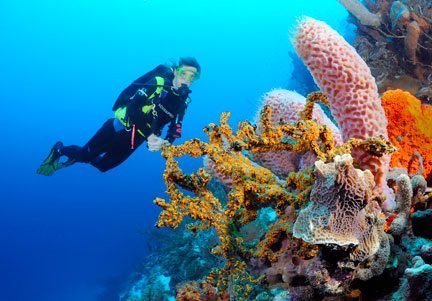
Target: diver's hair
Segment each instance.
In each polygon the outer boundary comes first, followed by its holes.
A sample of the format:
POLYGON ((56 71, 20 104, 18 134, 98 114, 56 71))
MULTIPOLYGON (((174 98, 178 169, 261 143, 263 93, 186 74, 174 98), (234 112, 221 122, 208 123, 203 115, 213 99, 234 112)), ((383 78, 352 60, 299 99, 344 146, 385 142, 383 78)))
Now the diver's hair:
POLYGON ((180 57, 177 67, 184 66, 194 67, 197 69, 198 73, 201 73, 201 69, 200 65, 197 60, 193 57, 180 57))

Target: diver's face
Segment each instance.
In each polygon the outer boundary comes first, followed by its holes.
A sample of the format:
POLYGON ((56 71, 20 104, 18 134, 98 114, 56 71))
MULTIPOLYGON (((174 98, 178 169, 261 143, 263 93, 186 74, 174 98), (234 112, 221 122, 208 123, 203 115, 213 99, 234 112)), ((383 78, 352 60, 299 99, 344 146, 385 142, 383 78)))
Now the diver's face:
POLYGON ((173 85, 175 89, 179 88, 183 84, 188 86, 189 87, 192 83, 192 82, 198 78, 199 74, 196 68, 195 67, 187 66, 181 66, 176 69, 175 68, 174 74, 173 85))

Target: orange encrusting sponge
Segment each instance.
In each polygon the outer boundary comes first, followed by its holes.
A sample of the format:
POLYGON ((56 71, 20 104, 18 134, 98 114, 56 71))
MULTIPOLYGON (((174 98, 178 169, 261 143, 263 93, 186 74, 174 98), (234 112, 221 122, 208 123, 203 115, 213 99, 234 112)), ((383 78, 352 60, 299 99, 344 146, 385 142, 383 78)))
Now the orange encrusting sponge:
POLYGON ((388 122, 387 128, 390 141, 399 149, 392 155, 390 165, 392 167, 403 167, 407 169, 409 174, 417 174, 420 169, 419 153, 423 161, 423 170, 422 175, 428 181, 432 179, 432 106, 421 104, 421 101, 411 94, 402 90, 389 90, 384 93, 382 97, 382 103, 388 122))

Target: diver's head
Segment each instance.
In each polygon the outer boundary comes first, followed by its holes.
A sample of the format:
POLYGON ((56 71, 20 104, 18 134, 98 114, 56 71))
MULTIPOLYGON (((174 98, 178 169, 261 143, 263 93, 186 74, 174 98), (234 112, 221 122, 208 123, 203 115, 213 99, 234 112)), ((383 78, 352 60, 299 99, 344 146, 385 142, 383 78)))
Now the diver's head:
POLYGON ((174 89, 177 89, 184 85, 188 87, 196 80, 199 78, 201 70, 200 66, 196 59, 192 57, 183 57, 179 59, 179 63, 174 67, 174 74, 173 85, 174 89))

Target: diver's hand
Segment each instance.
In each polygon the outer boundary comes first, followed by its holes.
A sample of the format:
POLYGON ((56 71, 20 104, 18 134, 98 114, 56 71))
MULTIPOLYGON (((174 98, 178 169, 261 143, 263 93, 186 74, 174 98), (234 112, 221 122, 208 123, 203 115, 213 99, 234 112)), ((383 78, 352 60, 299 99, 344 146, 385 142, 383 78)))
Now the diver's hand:
POLYGON ((149 150, 152 151, 157 151, 161 150, 162 147, 170 144, 168 141, 161 138, 153 134, 151 134, 147 139, 147 145, 149 150))
POLYGON ((189 88, 188 85, 184 84, 180 84, 182 85, 177 89, 177 91, 180 96, 180 97, 184 99, 188 97, 188 95, 192 92, 189 88))

